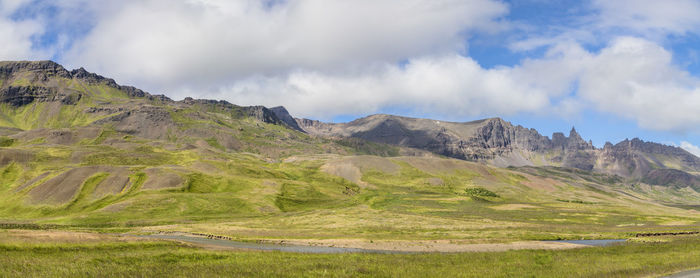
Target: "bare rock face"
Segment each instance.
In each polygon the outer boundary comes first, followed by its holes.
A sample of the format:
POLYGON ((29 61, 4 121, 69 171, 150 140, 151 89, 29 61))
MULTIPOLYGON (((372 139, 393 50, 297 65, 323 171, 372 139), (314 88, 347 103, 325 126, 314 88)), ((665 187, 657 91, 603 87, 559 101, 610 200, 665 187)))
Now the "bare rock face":
MULTIPOLYGON (((420 149, 454 158, 479 161, 490 160, 506 155, 515 151, 544 152, 560 148, 562 152, 566 151, 593 150, 594 148, 590 142, 585 142, 573 129, 572 136, 568 137, 555 135, 553 140, 541 135, 535 130, 513 125, 499 118, 494 118, 463 123, 445 122, 423 119, 418 119, 386 115, 374 115, 347 123, 339 124, 324 123, 317 121, 305 119, 297 119, 298 126, 310 133, 322 136, 355 137, 376 142, 420 149)), ((590 168, 589 162, 584 168, 590 168)))
POLYGON ((286 108, 282 106, 279 106, 275 107, 269 108, 277 117, 279 119, 286 125, 292 129, 302 132, 305 132, 298 124, 296 120, 292 117, 286 109, 286 108))
POLYGON ((698 177, 683 171, 675 169, 653 169, 646 174, 643 178, 642 181, 648 184, 654 185, 673 186, 679 188, 685 187, 689 186, 696 190, 700 190, 700 177, 698 177))
POLYGON ((0 62, 0 79, 6 80, 5 86, 0 87, 0 102, 10 104, 14 106, 22 106, 36 101, 41 102, 52 102, 57 101, 66 104, 75 104, 84 96, 60 84, 60 79, 73 79, 92 85, 100 84, 120 90, 131 98, 145 98, 151 100, 172 101, 164 95, 152 95, 134 87, 119 85, 113 80, 87 71, 83 68, 69 71, 53 61, 20 61, 18 62, 0 62), (16 82, 22 85, 12 85, 16 82))
POLYGON ((257 119, 263 122, 272 124, 281 125, 285 124, 276 116, 274 112, 267 108, 263 106, 251 106, 247 107, 242 107, 248 117, 252 117, 257 119))
POLYGON ((53 77, 71 78, 71 74, 64 68, 60 65, 52 61, 12 61, 8 62, 0 62, 0 78, 7 78, 17 73, 24 72, 31 72, 36 74, 39 80, 45 81, 53 77))
POLYGON ((648 176, 653 170, 668 168, 670 164, 676 167, 681 167, 677 170, 700 172, 700 158, 697 157, 680 148, 651 142, 646 142, 637 138, 630 140, 627 139, 614 145, 608 142, 600 152, 598 158, 601 171, 625 176, 644 177, 648 176))

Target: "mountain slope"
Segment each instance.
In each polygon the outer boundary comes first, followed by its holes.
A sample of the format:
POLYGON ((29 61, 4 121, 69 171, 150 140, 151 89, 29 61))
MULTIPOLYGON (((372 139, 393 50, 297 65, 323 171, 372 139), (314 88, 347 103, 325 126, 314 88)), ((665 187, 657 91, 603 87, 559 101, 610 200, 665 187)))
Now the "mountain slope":
MULTIPOLYGON (((5 62, 0 67, 0 223, 51 223, 91 229, 148 231, 163 230, 206 232, 246 239, 275 238, 442 239, 502 241, 567 238, 616 238, 640 231, 693 229, 700 220, 700 213, 684 208, 700 201, 700 194, 687 183, 695 177, 688 173, 693 158, 657 150, 655 145, 629 143, 629 150, 619 146, 634 161, 651 169, 645 183, 631 183, 616 176, 571 168, 598 167, 600 150, 594 149, 573 130, 568 137, 558 133, 551 139, 496 118, 467 123, 450 123, 383 115, 373 116, 346 124, 328 124, 307 120, 294 120, 284 108, 242 107, 223 101, 187 99, 176 101, 128 87, 80 69, 69 72, 53 62, 5 62), (474 162, 437 156, 417 149, 425 147, 433 152, 480 161, 474 162), (507 168, 493 166, 517 164, 525 167, 507 168), (679 164, 678 172, 663 172, 679 164), (656 186, 651 183, 670 184, 674 186, 656 186)), ((622 154, 601 168, 622 167, 630 163, 622 154)))
POLYGON ((494 118, 461 123, 412 118, 389 115, 373 115, 346 123, 333 124, 305 119, 296 119, 299 126, 311 134, 328 137, 351 137, 389 144, 426 150, 440 155, 472 161, 482 161, 502 167, 511 166, 561 166, 612 174, 657 183, 664 181, 672 183, 682 182, 694 186, 699 178, 691 173, 700 171, 700 159, 680 148, 642 141, 638 139, 626 140, 615 145, 608 144, 602 149, 596 149, 590 141, 586 142, 572 127, 568 137, 561 133, 554 133, 551 139, 541 135, 535 130, 513 125, 499 118, 494 118), (646 177, 654 170, 653 176, 659 176, 666 168, 686 172, 687 176, 666 174, 664 179, 646 177), (681 179, 676 181, 674 177, 681 179))

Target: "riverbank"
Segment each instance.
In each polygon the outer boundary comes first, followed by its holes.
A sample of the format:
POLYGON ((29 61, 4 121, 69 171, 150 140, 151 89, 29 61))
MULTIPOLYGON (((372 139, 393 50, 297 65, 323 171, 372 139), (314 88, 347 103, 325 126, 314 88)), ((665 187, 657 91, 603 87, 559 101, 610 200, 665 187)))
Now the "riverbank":
POLYGON ((54 231, 34 231, 0 230, 0 277, 48 276, 53 277, 98 277, 108 275, 115 277, 143 276, 152 277, 170 276, 221 277, 315 277, 319 276, 330 277, 509 277, 517 276, 552 277, 656 277, 700 267, 700 236, 694 235, 670 237, 653 243, 633 241, 625 244, 602 247, 555 250, 514 250, 499 252, 426 253, 402 254, 345 253, 339 254, 318 254, 237 250, 213 250, 179 242, 146 239, 132 236, 98 235, 60 231, 60 235, 48 236, 54 231))
POLYGON ((276 251, 306 253, 383 253, 390 254, 413 253, 428 253, 433 252, 442 253, 465 252, 499 252, 513 250, 523 250, 527 249, 538 250, 555 250, 580 248, 605 245, 624 242, 626 240, 585 240, 563 241, 521 241, 505 243, 485 243, 481 244, 465 243, 453 240, 417 240, 413 241, 403 240, 394 240, 370 241, 362 239, 321 239, 289 240, 270 240, 251 242, 242 242, 231 240, 227 238, 215 238, 211 236, 180 233, 159 233, 161 234, 143 235, 139 236, 144 238, 168 240, 189 243, 208 248, 223 249, 246 249, 268 251, 276 251))

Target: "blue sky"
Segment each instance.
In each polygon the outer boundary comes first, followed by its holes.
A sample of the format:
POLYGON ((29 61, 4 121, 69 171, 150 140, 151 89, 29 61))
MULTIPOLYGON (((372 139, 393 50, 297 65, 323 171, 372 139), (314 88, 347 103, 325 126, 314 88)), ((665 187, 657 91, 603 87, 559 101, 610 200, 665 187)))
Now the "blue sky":
POLYGON ((346 121, 373 113, 388 113, 445 120, 465 121, 498 116, 519 125, 535 128, 545 135, 558 131, 567 133, 572 126, 597 146, 634 137, 680 146, 700 154, 700 97, 700 0, 666 0, 569 1, 537 0, 509 1, 487 0, 252 0, 244 1, 198 0, 88 1, 0 0, 0 40, 7 42, 0 47, 0 60, 53 59, 69 68, 82 67, 120 82, 179 99, 189 96, 227 100, 242 105, 283 105, 296 116, 333 121, 346 121))

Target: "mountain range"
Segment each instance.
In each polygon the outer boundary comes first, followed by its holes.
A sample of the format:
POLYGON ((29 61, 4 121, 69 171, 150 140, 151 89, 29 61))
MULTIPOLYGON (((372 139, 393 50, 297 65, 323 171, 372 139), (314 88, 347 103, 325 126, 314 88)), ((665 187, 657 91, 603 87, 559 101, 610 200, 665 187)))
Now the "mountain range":
MULTIPOLYGON (((567 136, 559 132, 553 134, 551 138, 539 134, 536 130, 514 125, 499 118, 493 118, 461 123, 378 114, 366 117, 346 123, 327 123, 306 119, 295 119, 299 127, 310 134, 323 137, 347 137, 358 138, 374 142, 424 150, 448 157, 473 161, 479 161, 502 167, 541 166, 551 166, 566 167, 615 175, 656 185, 700 186, 700 179, 696 176, 700 171, 700 158, 678 147, 643 141, 637 138, 622 141, 616 144, 606 142, 603 148, 595 148, 591 141, 585 141, 573 127, 567 136)), ((289 114, 281 113, 282 109, 273 111, 281 118, 289 118, 289 114)))
POLYGON ((496 240, 587 236, 580 231, 597 230, 596 237, 616 237, 638 231, 641 223, 648 230, 681 229, 696 221, 694 207, 700 199, 699 158, 679 148, 635 139, 596 148, 573 128, 567 136, 558 132, 549 137, 497 118, 461 123, 379 114, 344 123, 329 123, 293 117, 284 107, 242 106, 223 101, 186 98, 178 101, 128 86, 82 69, 68 70, 51 61, 0 62, 0 223, 42 223, 104 228, 133 227, 140 229, 166 229, 232 234, 254 240, 271 231, 284 237, 315 234, 320 237, 367 236, 367 230, 375 237, 396 234, 434 238, 420 231, 427 220, 452 238, 464 238, 466 226, 470 238, 481 238, 483 227, 516 229, 516 237, 495 233, 496 240), (230 224, 238 228, 212 231, 230 224))
MULTIPOLYGON (((447 157, 482 162, 500 167, 545 166, 565 167, 610 174, 655 185, 700 186, 700 158, 680 148, 634 139, 612 144, 608 142, 603 148, 596 148, 573 128, 566 137, 563 133, 553 133, 550 139, 534 129, 512 124, 499 118, 492 118, 468 122, 451 122, 380 114, 368 116, 346 123, 327 123, 314 120, 294 118, 284 107, 267 108, 262 106, 242 107, 223 101, 186 98, 180 101, 174 101, 163 95, 153 95, 133 87, 118 85, 114 80, 89 72, 82 68, 69 71, 53 61, 22 62, 0 62, 0 122, 5 134, 26 140, 42 135, 48 142, 75 142, 96 131, 94 127, 111 126, 115 132, 146 139, 167 139, 175 143, 195 144, 196 139, 214 141, 217 146, 232 150, 254 149, 265 154, 280 153, 291 144, 305 144, 294 140, 280 140, 274 136, 251 138, 241 138, 246 128, 226 124, 221 118, 222 114, 231 115, 235 119, 249 119, 282 127, 287 137, 296 137, 294 132, 307 133, 320 140, 330 139, 341 140, 350 138, 408 149, 422 150, 447 157), (276 141, 264 148, 259 148, 260 141, 276 141), (186 125, 187 129, 177 128, 186 125)), ((339 150, 341 146, 331 143, 327 148, 339 150)))

